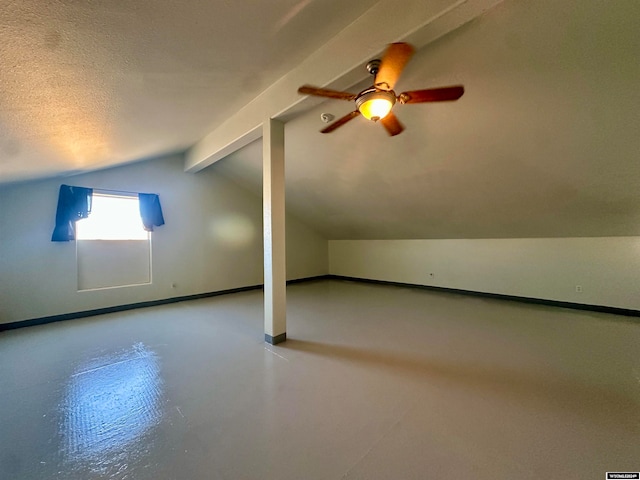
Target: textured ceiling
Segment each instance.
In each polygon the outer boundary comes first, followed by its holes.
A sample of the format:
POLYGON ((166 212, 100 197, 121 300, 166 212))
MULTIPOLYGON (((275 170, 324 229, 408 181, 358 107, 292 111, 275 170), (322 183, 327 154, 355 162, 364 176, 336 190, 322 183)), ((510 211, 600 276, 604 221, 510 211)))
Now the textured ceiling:
MULTIPOLYGON (((353 108, 349 103, 331 100, 286 124, 287 209, 330 238, 466 238, 549 237, 640 235, 640 123, 639 119, 640 39, 637 27, 640 16, 640 2, 633 0, 617 2, 615 10, 606 1, 507 1, 480 18, 419 51, 399 81, 398 90, 464 83, 467 92, 458 102, 426 105, 397 105, 394 111, 407 128, 400 136, 389 138, 381 127, 359 117, 330 135, 321 135, 320 112, 342 115, 353 108)), ((208 168, 214 168, 259 194, 261 187, 261 145, 259 140, 208 168)))
POLYGON ((245 0, 241 2, 226 0, 192 0, 181 2, 173 0, 97 1, 59 0, 3 0, 0 6, 0 183, 98 168, 185 149, 283 75, 370 7, 376 0, 245 0))
MULTIPOLYGON (((467 92, 458 102, 426 105, 396 105, 396 114, 407 128, 400 136, 389 138, 381 127, 358 118, 330 135, 319 135, 321 111, 341 115, 354 108, 347 102, 329 101, 286 118, 287 209, 329 238, 475 238, 640 235, 640 115, 640 61, 640 1, 605 2, 601 0, 506 0, 480 17, 419 50, 398 83, 397 91, 463 83, 467 92)), ((68 0, 4 0, 0 10, 0 183, 89 170, 184 150, 222 124, 224 120, 310 56, 371 7, 388 5, 382 0, 187 1, 151 0, 108 2, 68 0)), ((238 181, 258 195, 261 190, 261 145, 259 140, 209 167, 238 181)), ((455 18, 455 6, 490 4, 490 0, 432 0, 455 18)), ((394 22, 396 10, 389 10, 389 22, 394 22)), ((375 51, 380 45, 359 47, 375 51)))

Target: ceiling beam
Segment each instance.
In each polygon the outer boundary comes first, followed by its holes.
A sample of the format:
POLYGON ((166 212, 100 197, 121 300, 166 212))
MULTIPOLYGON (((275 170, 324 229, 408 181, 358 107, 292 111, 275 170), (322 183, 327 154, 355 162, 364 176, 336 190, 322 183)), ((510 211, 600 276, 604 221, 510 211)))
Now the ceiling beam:
POLYGON ((261 137, 262 133, 262 123, 265 118, 289 118, 318 103, 322 100, 298 95, 297 89, 301 84, 310 83, 322 87, 344 90, 365 79, 368 75, 363 66, 370 60, 381 54, 389 43, 403 41, 410 43, 419 49, 481 15, 504 0, 415 0, 381 0, 315 52, 190 148, 187 152, 185 162, 185 172, 197 172, 261 137))

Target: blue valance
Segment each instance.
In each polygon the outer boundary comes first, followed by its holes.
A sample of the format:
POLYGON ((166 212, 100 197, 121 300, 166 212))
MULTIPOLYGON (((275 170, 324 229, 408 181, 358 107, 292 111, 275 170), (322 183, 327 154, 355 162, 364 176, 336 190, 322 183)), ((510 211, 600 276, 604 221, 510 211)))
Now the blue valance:
MULTIPOLYGON (((76 221, 88 217, 91 212, 93 189, 66 185, 60 185, 55 228, 51 240, 55 242, 71 241, 76 239, 76 221)), ((138 193, 140 215, 144 229, 151 232, 158 226, 164 225, 164 218, 158 194, 138 193)))
POLYGON ((91 211, 91 205, 93 190, 92 188, 87 188, 64 185, 60 186, 56 217, 56 224, 52 236, 52 241, 57 242, 75 240, 76 237, 75 226, 76 221, 87 217, 91 211))
POLYGON ((158 194, 154 194, 138 193, 140 213, 145 231, 153 231, 155 226, 160 226, 165 224, 158 194))

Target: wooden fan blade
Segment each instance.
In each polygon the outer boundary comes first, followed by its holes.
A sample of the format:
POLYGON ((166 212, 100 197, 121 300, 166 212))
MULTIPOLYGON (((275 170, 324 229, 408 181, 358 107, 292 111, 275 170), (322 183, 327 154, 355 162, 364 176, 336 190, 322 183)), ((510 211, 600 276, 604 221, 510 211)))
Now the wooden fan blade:
POLYGON ((385 117, 380 120, 380 121, 387 131, 390 136, 394 136, 400 133, 404 130, 404 127, 394 114, 393 112, 389 112, 385 117))
POLYGON ((398 97, 399 101, 404 104, 411 103, 438 102, 443 101, 453 101, 459 99, 464 93, 464 88, 461 84, 457 86, 454 86, 405 92, 401 93, 398 97))
POLYGON ((344 92, 327 89, 320 88, 309 85, 303 85, 298 89, 298 93, 302 94, 319 96, 324 97, 343 100, 347 100, 351 101, 356 99, 357 95, 348 92, 344 92))
POLYGON ((332 123, 322 130, 321 129, 321 133, 329 133, 333 131, 346 123, 356 117, 360 115, 359 109, 355 111, 351 112, 332 123))
POLYGON ((387 49, 383 57, 378 71, 375 78, 375 85, 382 89, 388 90, 392 91, 406 64, 414 54, 414 49, 410 44, 404 43, 391 43, 387 49))

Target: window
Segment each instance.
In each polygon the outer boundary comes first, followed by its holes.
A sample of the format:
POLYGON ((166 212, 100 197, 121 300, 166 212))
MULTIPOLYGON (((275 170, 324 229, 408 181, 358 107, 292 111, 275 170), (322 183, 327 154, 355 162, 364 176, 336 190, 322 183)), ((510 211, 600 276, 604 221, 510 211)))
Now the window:
POLYGON ((151 236, 143 227, 138 196, 126 196, 94 191, 92 199, 91 212, 89 216, 76 222, 78 285, 79 291, 147 284, 151 283, 151 236))
POLYGON ((91 213, 88 218, 77 221, 77 240, 148 240, 149 234, 144 229, 140 213, 138 197, 113 195, 93 192, 91 213))

